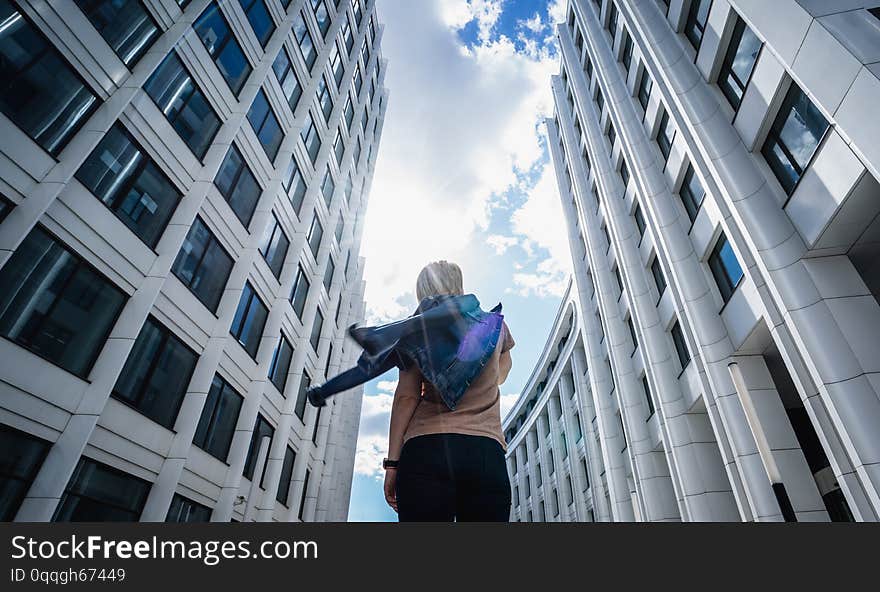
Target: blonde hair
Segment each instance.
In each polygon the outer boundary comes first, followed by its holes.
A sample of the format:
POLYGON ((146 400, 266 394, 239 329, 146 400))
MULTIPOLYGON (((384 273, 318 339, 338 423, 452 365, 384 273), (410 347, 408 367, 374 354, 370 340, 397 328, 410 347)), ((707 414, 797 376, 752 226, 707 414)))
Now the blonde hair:
POLYGON ((416 284, 416 295, 420 302, 428 297, 440 295, 463 295, 463 282, 461 269, 457 264, 443 260, 427 264, 419 273, 416 284))

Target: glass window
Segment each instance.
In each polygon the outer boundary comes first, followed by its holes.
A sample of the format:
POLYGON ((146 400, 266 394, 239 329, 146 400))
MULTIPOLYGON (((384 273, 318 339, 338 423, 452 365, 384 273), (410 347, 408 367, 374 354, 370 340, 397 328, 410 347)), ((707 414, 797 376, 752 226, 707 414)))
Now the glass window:
POLYGON ((332 69, 337 90, 341 90, 341 85, 344 77, 345 65, 341 57, 341 51, 338 42, 333 44, 330 57, 331 71, 332 69))
POLYGON ((295 158, 291 158, 283 182, 284 189, 288 196, 295 211, 299 216, 307 187, 295 158))
POLYGON ((280 125, 270 105, 262 87, 257 94, 248 112, 247 116, 252 128, 270 161, 274 161, 283 139, 283 133, 280 125))
POLYGON ((691 0, 691 3, 684 31, 685 35, 695 49, 699 49, 708 19, 709 10, 711 5, 711 0, 691 0))
POLYGON ((675 347, 682 369, 686 368, 690 360, 690 355, 679 323, 677 320, 671 329, 671 333, 675 347))
POLYGON ((635 352, 638 347, 638 342, 637 338, 632 319, 632 317, 628 317, 626 321, 631 338, 633 346, 632 350, 631 355, 635 353, 635 352))
POLYGON ((360 26, 362 21, 363 15, 363 8, 361 0, 352 0, 352 6, 354 13, 356 22, 358 27, 360 26))
POLYGON ((256 357, 268 315, 268 310, 254 290, 249 281, 246 283, 229 332, 242 346, 252 358, 256 359, 256 357))
POLYGON ((290 301, 295 312, 301 321, 307 296, 310 288, 310 284, 301 265, 299 266, 291 294, 290 301))
POLYGON ((695 173, 693 166, 689 164, 685 174, 680 192, 680 196, 691 222, 695 221, 702 203, 705 196, 705 192, 698 178, 695 173))
POLYGON ((316 213, 315 214, 308 233, 307 241, 313 256, 317 259, 323 234, 323 227, 316 213))
POLYGON ((325 37, 331 26, 331 20, 330 15, 324 0, 311 0, 311 6, 320 31, 322 36, 325 37))
POLYGON ((301 138, 310 157, 311 162, 314 165, 321 147, 321 139, 316 127, 313 116, 309 113, 308 123, 305 128, 301 131, 301 138))
POLYGON ((671 123, 668 112, 665 109, 661 118, 657 136, 657 143, 664 158, 664 161, 668 161, 675 135, 675 126, 671 123))
POLYGON ((343 139, 341 130, 337 130, 337 133, 334 140, 334 152, 336 160, 338 165, 341 166, 344 155, 345 149, 344 139, 343 139))
POLYGON ((284 456, 278 489, 276 495, 276 500, 286 507, 288 503, 289 492, 293 474, 293 470, 296 458, 296 452, 288 445, 284 456))
POLYGON ((262 190, 236 145, 232 144, 214 180, 214 184, 230 206, 238 219, 247 230, 262 190))
POLYGON ((20 345, 77 376, 84 377, 88 374, 126 301, 126 295, 65 246, 38 226, 30 232, 8 260, 0 274, 0 335, 20 345))
POLYGON ((350 205, 353 194, 354 184, 353 179, 351 173, 349 173, 344 190, 346 199, 346 203, 350 205))
POLYGON ((15 204, 7 198, 0 193, 0 224, 4 221, 8 215, 14 208, 15 204))
MULTIPOLYGON (((262 440, 265 437, 269 437, 271 446, 271 441, 274 436, 275 429, 269 423, 261 414, 258 414, 255 426, 252 435, 243 472, 243 476, 252 481, 253 480, 262 440)), ((267 462, 264 463, 260 479, 260 486, 263 487, 267 462)))
MULTIPOLYGON (((620 174, 623 184, 625 190, 630 180, 630 176, 626 162, 627 161, 621 161, 620 174)), ((613 131, 613 128, 610 129, 613 131)))
POLYGON ((300 13, 293 26, 293 31, 299 47, 301 55, 309 71, 311 70, 315 63, 317 58, 317 51, 310 33, 307 26, 303 13, 300 13))
POLYGON ((195 22, 193 28, 233 93, 237 96, 251 72, 252 68, 234 35, 227 21, 216 3, 212 2, 195 22))
POLYGON ((353 32, 351 24, 351 19, 350 15, 346 12, 346 19, 342 27, 342 36, 345 42, 346 47, 346 51, 350 58, 353 47, 355 43, 353 32))
POLYGON ((333 277, 335 273, 335 263, 332 257, 330 257, 323 277, 323 284, 329 295, 331 289, 333 277))
POLYGON ((76 0, 76 3, 91 23, 126 66, 132 66, 143 56, 160 33, 159 28, 139 0, 76 0))
POLYGON ((816 107, 796 84, 792 83, 762 149, 762 153, 785 191, 790 196, 799 180, 804 173, 815 153, 821 140, 829 126, 828 122, 816 107))
POLYGON ((79 461, 62 496, 53 518, 53 522, 133 522, 139 519, 151 486, 149 482, 93 460, 83 457, 79 461))
POLYGON ((320 77, 318 84, 317 93, 317 100, 321 108, 326 123, 328 123, 333 109, 333 101, 325 75, 320 77))
POLYGON ((622 62, 624 66, 627 73, 629 73, 631 67, 633 52, 633 42, 631 36, 627 33, 625 33, 625 38, 622 55, 622 62))
POLYGON ((644 70, 640 78, 638 89, 638 99, 639 103, 646 112, 647 108, 653 83, 651 78, 646 69, 644 70))
POLYGON ((332 201, 333 194, 335 190, 335 184, 329 164, 326 169, 324 178, 322 184, 322 194, 328 209, 332 201))
POLYGON ((339 326, 340 317, 342 309, 342 298, 344 292, 340 291, 337 301, 336 307, 336 311, 334 321, 337 326, 339 326))
POLYGON ((208 507, 175 493, 165 520, 166 523, 198 523, 209 522, 212 511, 208 507))
POLYGON ((356 65, 356 69, 353 81, 356 96, 359 96, 363 85, 363 76, 362 76, 360 64, 359 63, 356 65))
POLYGON ((592 79, 593 72, 593 68, 592 61, 588 55, 585 59, 585 63, 584 70, 588 81, 592 79))
POLYGON ((0 0, 0 111, 46 151, 56 157, 79 128, 101 103, 96 95, 89 89, 63 57, 35 27, 7 0, 0 0))
POLYGON ((599 115, 600 119, 601 119, 604 107, 604 97, 602 92, 600 88, 597 88, 596 100, 597 108, 599 115))
POLYGON ((149 247, 155 248, 181 198, 181 194, 162 171, 133 139, 123 125, 118 122, 113 125, 76 173, 76 178, 149 247))
POLYGON ((276 279, 279 279, 290 243, 277 218, 273 212, 272 224, 268 225, 261 241, 260 252, 276 279))
POLYGON ((651 265, 651 270, 659 295, 662 296, 665 291, 666 287, 666 282, 659 261, 658 257, 655 257, 651 265))
POLYGON ((172 429, 189 384, 198 356, 170 331, 153 318, 149 316, 140 332, 112 392, 113 396, 138 410, 142 414, 168 429, 172 429))
POLYGON ((342 236, 344 228, 344 218, 340 217, 337 222, 337 224, 334 232, 337 244, 341 244, 342 236))
POLYGON ((238 0, 261 46, 265 49, 275 29, 274 23, 266 7, 264 0, 238 0))
POLYGON ((310 343, 314 351, 317 353, 324 322, 324 317, 320 309, 317 309, 315 318, 310 335, 310 343))
POLYGON ((270 366, 268 377, 272 383, 278 390, 283 397, 286 384, 293 353, 293 349, 289 340, 282 334, 273 356, 270 366))
POLYGON ((608 26, 607 28, 611 35, 612 41, 612 46, 616 36, 617 29, 618 23, 618 12, 616 6, 616 4, 612 1, 609 6, 608 13, 609 13, 608 20, 608 26))
POLYGON ((355 149, 353 155, 353 164, 355 169, 357 169, 362 155, 362 143, 359 137, 356 140, 355 149))
POLYGON ((708 262, 713 275, 722 297, 725 303, 730 299, 735 289, 743 277, 743 271, 729 242, 723 233, 719 239, 709 258, 708 262))
POLYGON ((222 462, 226 461, 240 411, 243 399, 220 375, 215 375, 203 408, 194 438, 193 443, 222 462))
POLYGON ((191 228, 171 269, 172 273, 211 311, 215 313, 233 265, 232 257, 227 253, 201 219, 197 217, 191 228))
POLYGON ((311 383, 311 379, 308 373, 304 371, 300 383, 294 410, 297 417, 304 422, 304 418, 307 400, 306 392, 310 387, 311 383))
POLYGON ((640 237, 644 236, 646 229, 646 224, 640 205, 637 203, 634 212, 634 218, 640 237))
POLYGON ((648 410, 648 418, 655 414, 655 409, 647 377, 643 375, 642 382, 643 388, 648 410))
POLYGON ((303 91, 292 65, 290 58, 285 47, 282 47, 273 63, 273 71, 285 97, 293 113, 297 106, 303 91))
POLYGON ((299 508, 298 514, 298 518, 300 521, 304 521, 304 516, 305 504, 307 496, 310 474, 310 470, 307 469, 305 474, 299 508))
POLYGON ((730 43, 719 73, 718 85, 734 109, 738 108, 755 64, 762 44, 757 37, 741 18, 737 16, 730 43))
POLYGON ((352 99, 350 95, 347 98, 346 103, 344 109, 344 115, 346 123, 346 126, 350 134, 354 118, 354 108, 352 99))
POLYGON ((369 63, 370 52, 368 44, 366 38, 362 45, 361 52, 361 56, 365 69, 369 63))
POLYGON ((176 54, 172 52, 164 60, 144 85, 144 89, 187 145, 200 160, 204 157, 216 134, 220 127, 220 120, 197 85, 176 54))
POLYGON ((612 149, 616 140, 616 132, 614 127, 613 124, 609 124, 608 132, 607 133, 612 149))
POLYGON ((0 449, 7 453, 0 455, 0 522, 11 522, 15 516, 45 458, 51 445, 50 443, 5 425, 0 425, 0 449))

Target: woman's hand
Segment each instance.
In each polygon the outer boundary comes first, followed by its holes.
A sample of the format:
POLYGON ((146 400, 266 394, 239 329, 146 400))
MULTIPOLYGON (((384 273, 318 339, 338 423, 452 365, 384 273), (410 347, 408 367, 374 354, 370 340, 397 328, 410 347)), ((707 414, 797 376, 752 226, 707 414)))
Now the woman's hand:
POLYGON ((386 501, 392 509, 396 512, 398 511, 398 507, 396 495, 396 486, 397 470, 394 468, 390 468, 385 471, 384 489, 384 493, 386 501))

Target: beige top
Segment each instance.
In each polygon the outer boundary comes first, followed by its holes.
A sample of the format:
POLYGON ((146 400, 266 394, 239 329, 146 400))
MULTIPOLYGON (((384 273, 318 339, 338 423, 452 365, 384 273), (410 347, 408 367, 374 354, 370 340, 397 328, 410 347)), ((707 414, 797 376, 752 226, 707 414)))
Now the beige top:
POLYGON ((506 451, 506 443, 502 431, 500 408, 500 355, 513 347, 515 343, 504 322, 498 345, 483 370, 467 389, 455 410, 450 410, 442 400, 434 386, 423 379, 421 397, 404 435, 404 443, 411 438, 428 434, 451 433, 491 437, 499 442, 506 451))

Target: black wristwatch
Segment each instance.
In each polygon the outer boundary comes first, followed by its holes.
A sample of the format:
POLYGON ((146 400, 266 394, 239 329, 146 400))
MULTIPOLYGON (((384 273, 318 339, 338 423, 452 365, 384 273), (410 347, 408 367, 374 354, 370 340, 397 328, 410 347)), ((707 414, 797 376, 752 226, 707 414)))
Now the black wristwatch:
POLYGON ((391 460, 387 458, 384 458, 382 464, 382 468, 386 470, 390 468, 398 468, 399 461, 397 460, 391 460))

